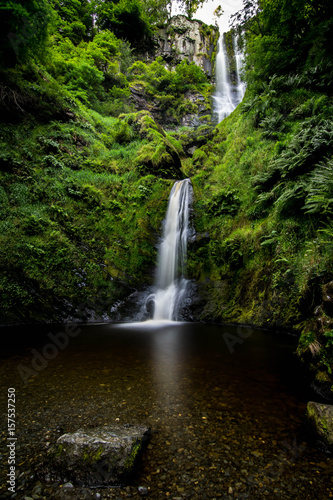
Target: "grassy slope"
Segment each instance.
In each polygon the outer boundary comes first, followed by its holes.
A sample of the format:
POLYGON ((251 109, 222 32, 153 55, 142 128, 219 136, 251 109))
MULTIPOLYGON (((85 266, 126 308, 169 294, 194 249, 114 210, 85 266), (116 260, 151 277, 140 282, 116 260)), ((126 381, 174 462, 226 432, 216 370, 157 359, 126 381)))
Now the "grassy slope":
MULTIPOLYGON (((111 305, 137 286, 151 281, 156 254, 155 246, 165 211, 173 177, 179 176, 172 165, 180 150, 178 143, 163 133, 146 113, 133 114, 127 121, 103 116, 67 98, 60 87, 51 92, 48 83, 39 82, 44 95, 37 113, 23 112, 15 103, 11 102, 8 109, 11 122, 1 124, 0 192, 1 304, 0 322, 60 321, 69 316, 86 318, 88 308, 103 314, 109 311, 111 305), (147 144, 153 145, 153 153, 160 152, 159 157, 155 159, 147 151, 147 144)), ((26 92, 25 102, 29 102, 30 82, 16 91, 18 96, 26 92)))
POLYGON ((192 165, 187 167, 192 176, 196 200, 194 209, 195 225, 199 234, 189 253, 189 274, 199 282, 201 293, 206 302, 199 314, 202 320, 248 323, 268 327, 284 328, 301 333, 298 352, 313 368, 319 381, 331 384, 333 323, 330 303, 323 301, 323 293, 332 279, 333 263, 332 220, 324 206, 329 207, 329 190, 313 214, 306 213, 321 185, 317 177, 323 163, 327 166, 326 177, 322 182, 327 186, 332 176, 329 160, 332 156, 332 131, 328 121, 332 111, 332 99, 320 92, 290 88, 288 94, 279 88, 279 100, 284 102, 284 119, 275 121, 280 109, 272 107, 270 116, 274 118, 274 126, 266 119, 258 120, 258 108, 249 106, 247 101, 217 127, 212 140, 194 154, 192 165))

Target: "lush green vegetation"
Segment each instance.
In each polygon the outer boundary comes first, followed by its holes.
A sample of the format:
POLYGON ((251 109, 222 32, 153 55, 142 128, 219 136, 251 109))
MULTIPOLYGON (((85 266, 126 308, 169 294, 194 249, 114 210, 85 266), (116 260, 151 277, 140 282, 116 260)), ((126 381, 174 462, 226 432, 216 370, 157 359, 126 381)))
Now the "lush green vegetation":
POLYGON ((116 3, 78 1, 64 2, 40 0, 22 3, 9 1, 1 3, 3 44, 0 91, 1 126, 0 177, 1 260, 0 287, 2 295, 1 322, 52 320, 68 317, 86 317, 89 308, 100 314, 107 312, 113 302, 128 294, 135 286, 151 282, 156 254, 155 248, 173 179, 182 177, 180 157, 184 155, 180 142, 164 132, 147 111, 137 112, 130 100, 130 86, 142 82, 152 100, 157 94, 162 102, 173 101, 173 115, 178 117, 187 112, 188 105, 181 102, 181 94, 189 89, 201 90, 208 86, 207 78, 201 69, 192 64, 182 63, 174 73, 165 69, 161 60, 149 63, 135 61, 135 44, 144 37, 148 45, 156 17, 150 22, 145 5, 137 1, 116 3), (139 21, 142 32, 128 26, 139 21), (134 32, 139 39, 131 38, 134 32))
MULTIPOLYGON (((89 308, 101 315, 135 288, 151 282, 156 255, 155 247, 173 179, 186 175, 192 178, 194 189, 194 223, 198 236, 189 251, 188 274, 197 280, 206 305, 195 314, 200 319, 239 322, 293 329, 300 334, 298 353, 313 368, 318 381, 331 385, 333 360, 332 279, 333 266, 332 83, 332 9, 330 0, 273 0, 247 1, 235 21, 246 50, 245 78, 248 86, 245 99, 235 112, 214 129, 202 125, 195 130, 178 127, 168 134, 148 110, 159 109, 162 117, 170 117, 179 125, 184 116, 198 111, 196 102, 183 96, 199 92, 208 103, 212 86, 201 69, 184 61, 169 72, 160 58, 151 63, 139 55, 149 49, 154 31, 167 19, 168 3, 155 0, 122 0, 118 2, 75 0, 64 3, 57 0, 31 0, 27 2, 1 2, 0 103, 1 118, 0 179, 0 287, 2 298, 0 322, 60 320, 67 317, 87 316, 89 308), (136 110, 133 90, 146 100, 144 111, 136 110)), ((195 3, 183 2, 192 13, 195 3)))
POLYGON ((333 139, 332 117, 333 113, 332 84, 333 67, 328 50, 331 44, 332 20, 329 2, 286 2, 245 2, 245 7, 238 17, 247 48, 246 68, 247 91, 243 104, 215 129, 213 139, 195 153, 188 172, 192 177, 196 195, 195 222, 198 231, 209 234, 209 238, 201 237, 192 248, 189 261, 191 276, 199 280, 202 293, 208 300, 201 314, 202 318, 292 329, 301 333, 298 353, 313 369, 319 382, 332 383, 333 345, 332 297, 330 292, 333 273, 333 201, 332 167, 333 139))
POLYGON ((113 295, 119 298, 139 283, 151 280, 151 264, 155 259, 155 243, 166 206, 171 181, 159 179, 150 173, 148 167, 134 161, 147 144, 146 136, 155 131, 154 122, 148 124, 144 132, 137 133, 123 121, 104 117, 90 111, 89 121, 70 120, 63 122, 54 120, 46 124, 36 124, 32 132, 26 127, 32 125, 30 119, 19 125, 8 125, 2 129, 2 141, 6 145, 2 157, 1 190, 1 261, 2 321, 47 319, 71 313, 77 316, 80 312, 69 309, 69 303, 77 307, 80 303, 84 309, 97 303, 97 309, 104 313, 113 295), (6 154, 10 147, 12 154, 6 154))

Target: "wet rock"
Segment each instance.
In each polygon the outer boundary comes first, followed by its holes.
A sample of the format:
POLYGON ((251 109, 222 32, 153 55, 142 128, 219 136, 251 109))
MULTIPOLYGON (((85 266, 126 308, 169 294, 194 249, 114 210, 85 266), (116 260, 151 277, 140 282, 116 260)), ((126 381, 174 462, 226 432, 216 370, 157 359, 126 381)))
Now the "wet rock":
POLYGON ((67 484, 66 482, 63 486, 64 489, 70 489, 74 488, 73 484, 69 482, 67 484))
POLYGON ((148 495, 149 491, 147 487, 145 486, 139 486, 138 489, 138 491, 141 496, 145 496, 148 495))
POLYGON ((70 481, 77 485, 92 486, 122 485, 131 483, 138 468, 140 457, 150 435, 150 428, 142 426, 127 426, 113 425, 98 427, 91 429, 81 429, 74 433, 62 435, 50 450, 49 455, 52 469, 51 474, 64 482, 70 481))
POLYGON ((326 314, 327 314, 332 317, 333 317, 333 281, 331 281, 323 286, 323 308, 326 314))
POLYGON ((312 435, 315 439, 321 448, 323 448, 327 451, 333 452, 333 405, 324 404, 310 401, 307 405, 307 411, 306 416, 310 431, 312 435))
POLYGON ((154 293, 155 289, 152 287, 147 287, 142 290, 138 290, 130 294, 122 301, 120 301, 112 306, 110 313, 113 322, 120 322, 143 321, 151 318, 153 314, 154 300, 154 293))

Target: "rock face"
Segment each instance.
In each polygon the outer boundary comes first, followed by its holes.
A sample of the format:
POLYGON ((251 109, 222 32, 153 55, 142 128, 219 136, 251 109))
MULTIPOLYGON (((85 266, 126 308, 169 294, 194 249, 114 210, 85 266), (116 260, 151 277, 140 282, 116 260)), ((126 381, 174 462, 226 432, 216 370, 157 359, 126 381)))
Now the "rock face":
POLYGON ((141 453, 150 436, 150 429, 142 426, 105 426, 92 429, 81 429, 74 433, 61 435, 56 444, 50 451, 52 469, 51 474, 63 482, 71 481, 76 484, 91 487, 114 485, 122 485, 130 483, 135 475, 141 453))
MULTIPOLYGON (((148 62, 154 62, 158 57, 162 59, 162 64, 171 71, 184 60, 199 66, 213 82, 215 71, 215 62, 219 32, 217 27, 207 25, 201 21, 190 20, 185 16, 179 15, 171 18, 166 26, 158 30, 149 49, 144 48, 140 53, 140 58, 148 62)), ((130 88, 131 94, 130 98, 136 109, 149 111, 155 120, 165 128, 177 126, 184 126, 197 128, 201 125, 210 125, 212 110, 211 99, 204 96, 197 91, 187 91, 182 100, 181 106, 182 110, 178 109, 181 104, 173 101, 168 102, 160 99, 157 95, 153 96, 142 83, 136 83, 130 88)))
POLYGON ((197 91, 187 91, 184 95, 184 103, 188 105, 191 111, 184 113, 181 119, 176 118, 161 106, 161 103, 157 96, 151 97, 146 91, 141 84, 135 84, 130 88, 131 94, 131 101, 135 106, 136 109, 142 111, 147 111, 151 114, 155 121, 167 129, 169 126, 179 125, 191 127, 195 128, 208 123, 210 124, 211 110, 211 103, 208 104, 204 96, 197 91))
POLYGON ((323 404, 310 401, 307 405, 307 411, 306 415, 308 424, 311 432, 313 436, 320 446, 322 448, 329 452, 333 453, 333 405, 323 404))
POLYGON ((186 58, 189 62, 193 62, 204 70, 208 76, 212 77, 214 74, 214 70, 216 50, 219 33, 218 28, 212 26, 208 26, 203 22, 196 20, 189 20, 186 16, 178 15, 171 18, 167 26, 158 31, 155 40, 157 48, 154 56, 162 56, 169 66, 174 66, 186 58))

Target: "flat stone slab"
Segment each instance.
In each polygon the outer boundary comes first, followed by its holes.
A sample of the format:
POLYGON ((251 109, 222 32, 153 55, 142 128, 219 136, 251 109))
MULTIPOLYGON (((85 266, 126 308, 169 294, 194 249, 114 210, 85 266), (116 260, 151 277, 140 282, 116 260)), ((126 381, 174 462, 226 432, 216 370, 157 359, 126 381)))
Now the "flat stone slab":
POLYGON ((123 426, 117 425, 112 425, 86 429, 80 429, 74 433, 62 435, 51 449, 49 453, 52 467, 52 475, 64 482, 71 481, 76 484, 87 486, 101 486, 130 484, 135 476, 143 450, 150 437, 150 431, 148 427, 132 425, 123 426))
POLYGON ((333 405, 331 405, 310 401, 307 405, 307 409, 306 416, 310 429, 313 435, 320 446, 326 450, 333 453, 333 405))

